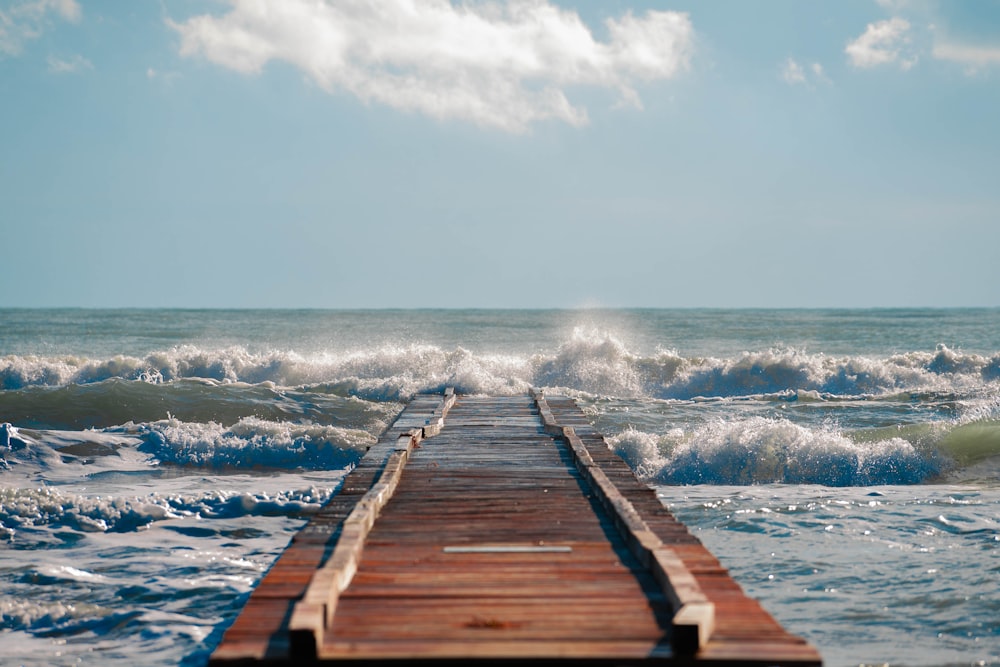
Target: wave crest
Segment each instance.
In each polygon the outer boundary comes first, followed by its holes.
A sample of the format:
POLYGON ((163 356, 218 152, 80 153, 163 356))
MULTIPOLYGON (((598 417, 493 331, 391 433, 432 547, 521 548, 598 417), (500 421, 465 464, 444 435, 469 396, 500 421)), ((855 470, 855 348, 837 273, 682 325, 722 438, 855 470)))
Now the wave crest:
POLYGON ((753 417, 735 421, 717 420, 687 433, 677 429, 660 436, 630 428, 609 439, 609 445, 648 482, 663 484, 699 484, 744 485, 777 483, 837 486, 859 486, 893 484, 915 484, 940 474, 940 462, 934 454, 924 455, 908 441, 898 437, 862 443, 855 442, 833 428, 809 429, 782 419, 753 417))
POLYGON ((337 394, 384 402, 405 400, 417 393, 453 386, 461 393, 500 395, 522 393, 531 385, 572 390, 594 395, 667 399, 749 396, 803 390, 839 396, 876 395, 901 392, 970 391, 1000 380, 1000 353, 991 357, 957 352, 941 344, 933 352, 915 351, 879 358, 860 356, 836 357, 790 349, 776 349, 747 352, 725 359, 688 357, 664 349, 646 357, 632 352, 621 340, 608 333, 578 328, 554 353, 537 353, 527 356, 475 353, 459 347, 451 350, 432 345, 385 346, 347 353, 325 353, 303 356, 291 351, 253 353, 241 347, 207 351, 190 345, 151 354, 143 359, 120 357, 106 360, 9 356, 0 360, 0 387, 7 389, 93 383, 115 378, 155 383, 194 379, 222 383, 270 384, 283 387, 324 386, 337 394))

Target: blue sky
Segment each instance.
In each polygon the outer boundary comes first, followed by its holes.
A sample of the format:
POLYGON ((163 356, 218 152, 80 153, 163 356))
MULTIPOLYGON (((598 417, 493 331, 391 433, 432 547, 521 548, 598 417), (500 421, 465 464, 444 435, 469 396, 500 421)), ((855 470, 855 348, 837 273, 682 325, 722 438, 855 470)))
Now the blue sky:
POLYGON ((823 307, 1000 306, 1000 1, 860 0, 742 2, 528 1, 513 2, 250 0, 0 0, 0 306, 163 307, 823 307))

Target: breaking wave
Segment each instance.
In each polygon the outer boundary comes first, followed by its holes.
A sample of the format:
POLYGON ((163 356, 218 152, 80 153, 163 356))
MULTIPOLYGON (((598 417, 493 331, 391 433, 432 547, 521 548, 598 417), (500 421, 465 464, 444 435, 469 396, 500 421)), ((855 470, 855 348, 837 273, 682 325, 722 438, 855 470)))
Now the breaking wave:
POLYGON ((129 459, 134 466, 140 463, 223 469, 337 470, 354 464, 377 439, 371 432, 309 423, 277 422, 247 417, 228 427, 214 422, 194 423, 171 419, 137 425, 131 423, 98 431, 49 431, 18 428, 8 423, 0 424, 0 469, 14 469, 21 465, 34 469, 56 470, 61 467, 102 462, 101 467, 116 467, 116 462, 129 459))
POLYGON ((809 428, 786 420, 756 416, 732 421, 719 419, 688 431, 678 428, 663 434, 648 433, 631 427, 608 439, 609 445, 647 482, 657 484, 699 484, 746 485, 775 483, 838 486, 860 486, 914 484, 933 480, 962 468, 1000 457, 1000 421, 974 421, 958 425, 939 423, 888 429, 866 429, 847 434, 833 427, 809 428))
POLYGON ((297 469, 339 469, 356 462, 368 447, 376 442, 376 437, 368 432, 321 425, 266 421, 250 416, 228 427, 212 422, 206 424, 181 422, 174 419, 143 426, 138 429, 143 442, 138 449, 153 456, 158 462, 184 466, 297 469))
MULTIPOLYGON (((0 359, 0 388, 11 390, 38 387, 53 388, 123 380, 154 384, 196 380, 222 384, 242 383, 262 392, 291 387, 304 387, 342 397, 353 396, 372 401, 387 402, 405 400, 418 392, 437 391, 452 385, 461 393, 501 395, 523 393, 530 385, 568 389, 595 395, 668 399, 745 396, 785 392, 810 391, 829 396, 854 396, 906 392, 967 390, 1000 381, 1000 353, 992 356, 955 351, 941 344, 934 351, 913 351, 880 358, 860 356, 838 357, 786 348, 742 353, 731 358, 685 357, 667 349, 648 356, 635 354, 613 335, 579 329, 553 353, 527 356, 477 354, 461 348, 449 350, 432 345, 387 346, 348 353, 324 353, 305 356, 292 352, 251 353, 240 346, 211 351, 187 345, 137 358, 121 356, 103 360, 71 357, 8 356, 0 359)), ((116 391, 127 391, 111 383, 116 391)))

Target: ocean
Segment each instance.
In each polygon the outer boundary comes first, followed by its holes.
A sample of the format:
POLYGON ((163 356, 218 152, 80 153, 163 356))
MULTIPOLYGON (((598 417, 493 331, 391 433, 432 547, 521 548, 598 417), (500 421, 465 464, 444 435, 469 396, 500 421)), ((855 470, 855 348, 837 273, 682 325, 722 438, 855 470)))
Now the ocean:
POLYGON ((201 665, 256 584, 299 527, 336 491, 343 477, 415 394, 453 387, 461 394, 519 394, 534 386, 573 397, 621 456, 780 622, 818 647, 827 665, 983 665, 1000 663, 1000 309, 780 310, 394 310, 368 311, 82 310, 0 309, 0 665, 201 665))

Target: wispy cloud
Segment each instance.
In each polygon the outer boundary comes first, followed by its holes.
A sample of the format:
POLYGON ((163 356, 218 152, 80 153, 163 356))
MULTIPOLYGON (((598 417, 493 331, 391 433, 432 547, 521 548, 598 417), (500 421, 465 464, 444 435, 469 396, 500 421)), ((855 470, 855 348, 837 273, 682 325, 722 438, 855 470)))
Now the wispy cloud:
POLYGON ((93 69, 93 64, 87 59, 82 56, 77 54, 65 60, 50 55, 47 60, 49 72, 59 74, 74 73, 88 69, 93 69))
POLYGON ((576 12, 559 8, 545 0, 515 0, 505 3, 463 3, 456 5, 447 0, 403 0, 326 2, 313 0, 284 0, 279 3, 231 0, 231 11, 221 16, 202 15, 170 25, 180 33, 182 55, 201 56, 217 64, 243 73, 257 73, 272 59, 292 63, 327 91, 345 90, 365 102, 382 104, 443 119, 459 119, 512 132, 524 132, 535 122, 553 118, 578 127, 589 122, 586 109, 569 101, 567 90, 574 86, 594 86, 613 90, 628 104, 641 107, 637 83, 671 78, 688 66, 695 32, 687 14, 652 10, 640 16, 629 14, 605 20, 608 41, 598 41, 576 12))
POLYGON ((810 87, 815 83, 831 83, 824 70, 821 64, 817 62, 804 66, 789 56, 780 66, 780 75, 783 81, 792 86, 799 85, 804 85, 810 87))
POLYGON ((918 51, 921 56, 962 66, 966 74, 974 75, 1000 64, 1000 41, 996 28, 1000 21, 1000 2, 979 0, 875 0, 877 5, 897 18, 869 25, 866 33, 848 45, 848 54, 855 66, 870 67, 881 64, 896 63, 905 70, 916 64, 918 51))
POLYGON ((941 43, 935 42, 932 54, 936 60, 943 60, 965 66, 966 73, 972 75, 990 67, 1000 65, 1000 46, 981 46, 950 41, 941 43))
POLYGON ((856 39, 847 44, 845 51, 852 65, 861 68, 870 68, 882 65, 896 64, 904 70, 910 69, 918 60, 917 56, 909 51, 909 32, 911 27, 908 21, 898 16, 890 19, 868 24, 864 33, 856 39))
POLYGON ((810 70, 812 71, 814 78, 818 81, 825 83, 831 83, 831 82, 825 71, 823 67, 820 63, 812 63, 810 66, 810 70))
POLYGON ((149 67, 146 71, 147 79, 151 81, 160 81, 167 85, 169 85, 181 77, 180 73, 175 71, 164 71, 149 67))
POLYGON ((0 54, 11 56, 18 55, 22 50, 25 43, 39 37, 49 25, 52 15, 69 22, 79 22, 82 17, 82 10, 77 0, 22 0, 11 3, 5 8, 0 8, 0 54))
POLYGON ((805 71, 800 64, 790 57, 782 64, 781 73, 782 77, 785 82, 791 85, 806 84, 805 71))
POLYGON ((933 58, 958 63, 964 65, 973 71, 983 68, 1000 64, 1000 46, 980 46, 950 41, 941 43, 935 42, 932 52, 933 58))
POLYGON ((865 34, 849 44, 847 51, 854 65, 861 67, 871 67, 882 64, 897 63, 905 70, 917 63, 917 52, 938 61, 947 62, 962 66, 966 74, 975 75, 984 70, 1000 65, 1000 41, 996 29, 1000 16, 1000 5, 994 1, 971 0, 942 2, 938 0, 875 0, 880 7, 898 17, 868 26, 865 34))

